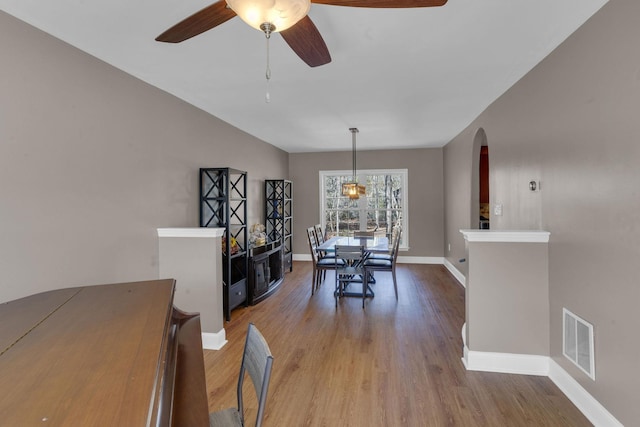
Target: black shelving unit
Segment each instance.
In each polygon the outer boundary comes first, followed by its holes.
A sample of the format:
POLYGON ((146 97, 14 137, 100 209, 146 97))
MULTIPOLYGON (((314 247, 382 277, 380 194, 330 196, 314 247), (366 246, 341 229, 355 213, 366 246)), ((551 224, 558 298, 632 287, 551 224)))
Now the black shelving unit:
POLYGON ((293 201, 292 195, 293 185, 291 181, 282 179, 278 180, 265 180, 265 214, 267 242, 281 242, 283 247, 283 270, 292 270, 293 211, 292 207, 293 201))
POLYGON ((224 316, 227 321, 231 321, 231 310, 242 304, 248 306, 247 290, 248 252, 247 205, 247 172, 229 168, 201 168, 200 173, 200 227, 220 227, 225 229, 222 239, 223 243, 222 247, 223 306, 224 316))

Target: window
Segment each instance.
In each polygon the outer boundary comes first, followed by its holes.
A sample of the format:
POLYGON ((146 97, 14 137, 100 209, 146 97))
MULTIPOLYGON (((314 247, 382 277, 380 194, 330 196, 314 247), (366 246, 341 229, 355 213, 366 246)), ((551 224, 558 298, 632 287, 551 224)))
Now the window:
POLYGON ((401 220, 403 232, 400 246, 404 248, 408 247, 407 188, 407 181, 408 173, 407 169, 398 169, 394 170, 359 170, 357 181, 366 185, 366 195, 354 200, 342 195, 341 190, 342 183, 352 182, 352 171, 320 171, 320 216, 323 227, 328 237, 339 235, 348 235, 355 230, 366 230, 373 231, 382 236, 391 234, 392 227, 401 220))

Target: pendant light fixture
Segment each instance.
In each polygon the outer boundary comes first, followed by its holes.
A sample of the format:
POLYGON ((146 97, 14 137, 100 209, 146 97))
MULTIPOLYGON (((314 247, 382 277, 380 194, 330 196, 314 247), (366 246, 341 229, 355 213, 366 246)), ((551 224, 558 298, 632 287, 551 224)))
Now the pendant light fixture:
POLYGON ((365 185, 359 184, 357 182, 356 157, 356 134, 360 131, 356 128, 349 128, 352 134, 352 182, 342 183, 342 195, 347 196, 351 199, 359 199, 360 195, 364 196, 366 193, 366 189, 365 185))

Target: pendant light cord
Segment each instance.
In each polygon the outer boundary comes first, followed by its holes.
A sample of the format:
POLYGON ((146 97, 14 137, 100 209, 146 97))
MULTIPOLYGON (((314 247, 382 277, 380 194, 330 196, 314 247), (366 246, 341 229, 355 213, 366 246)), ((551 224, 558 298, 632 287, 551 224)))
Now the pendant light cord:
POLYGON ((353 178, 354 184, 357 180, 356 171, 356 133, 360 131, 356 128, 351 128, 349 129, 352 133, 352 162, 353 174, 353 178))

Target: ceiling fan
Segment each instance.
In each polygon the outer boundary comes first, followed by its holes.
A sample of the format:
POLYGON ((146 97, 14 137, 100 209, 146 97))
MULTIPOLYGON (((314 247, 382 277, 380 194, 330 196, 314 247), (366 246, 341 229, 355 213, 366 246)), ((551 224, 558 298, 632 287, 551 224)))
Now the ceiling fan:
POLYGON ((157 37, 155 41, 178 43, 207 31, 221 24, 238 15, 249 25, 264 32, 268 39, 273 32, 280 32, 285 41, 300 58, 311 67, 320 66, 331 62, 331 57, 324 41, 315 25, 307 14, 311 3, 342 6, 373 8, 410 8, 443 6, 448 0, 225 0, 219 1, 193 14, 170 28, 157 37))

